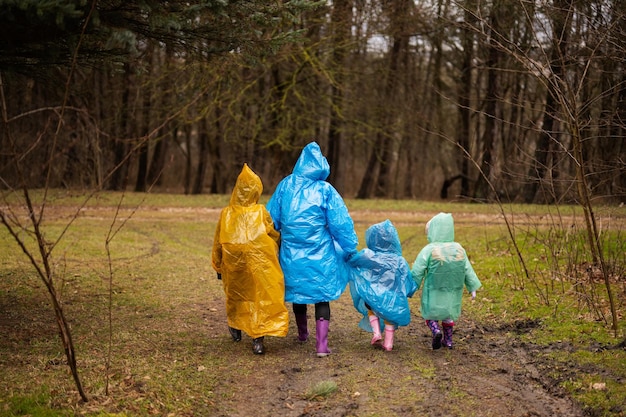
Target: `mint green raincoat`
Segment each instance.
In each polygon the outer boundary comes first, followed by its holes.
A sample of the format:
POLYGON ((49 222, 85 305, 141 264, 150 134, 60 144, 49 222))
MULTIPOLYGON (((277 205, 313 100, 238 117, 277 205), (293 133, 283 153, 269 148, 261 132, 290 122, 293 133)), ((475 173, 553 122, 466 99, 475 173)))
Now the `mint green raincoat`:
POLYGON ((427 320, 457 320, 461 312, 462 297, 464 286, 470 292, 476 291, 482 284, 475 273, 464 249, 460 244, 454 241, 454 222, 451 213, 439 213, 428 222, 426 228, 427 238, 430 243, 420 251, 412 267, 411 273, 419 288, 423 285, 421 301, 421 316, 427 320))

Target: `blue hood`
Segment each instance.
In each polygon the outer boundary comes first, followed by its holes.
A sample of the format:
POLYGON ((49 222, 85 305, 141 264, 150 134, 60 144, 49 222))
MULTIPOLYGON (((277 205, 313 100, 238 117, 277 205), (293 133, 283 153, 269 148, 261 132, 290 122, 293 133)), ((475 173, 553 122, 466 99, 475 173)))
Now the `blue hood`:
POLYGON ((367 247, 376 252, 390 253, 401 256, 402 254, 402 249, 400 240, 397 231, 389 219, 374 225, 367 229, 365 234, 367 247))
POLYGON ((323 155, 319 146, 316 142, 311 142, 303 149, 296 163, 292 172, 295 175, 302 176, 312 180, 326 180, 330 173, 330 167, 328 162, 324 155, 323 155))

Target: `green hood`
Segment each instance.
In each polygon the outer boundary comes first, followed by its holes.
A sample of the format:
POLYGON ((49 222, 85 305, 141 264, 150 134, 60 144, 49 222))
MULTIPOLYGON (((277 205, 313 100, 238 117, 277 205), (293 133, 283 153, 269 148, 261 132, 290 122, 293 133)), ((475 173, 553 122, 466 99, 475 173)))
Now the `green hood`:
POLYGON ((454 242, 454 221, 452 215, 449 213, 440 213, 435 216, 427 223, 426 228, 427 238, 430 243, 445 242, 454 242))

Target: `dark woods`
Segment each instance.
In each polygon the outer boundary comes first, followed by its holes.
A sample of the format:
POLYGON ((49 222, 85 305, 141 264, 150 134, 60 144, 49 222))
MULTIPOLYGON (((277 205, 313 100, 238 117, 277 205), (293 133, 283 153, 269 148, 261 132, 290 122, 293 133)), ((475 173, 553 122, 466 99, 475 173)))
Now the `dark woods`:
POLYGON ((536 1, 454 2, 446 0, 377 2, 340 1, 267 6, 267 2, 215 4, 208 2, 59 1, 2 6, 9 11, 1 15, 0 67, 3 118, 0 133, 0 188, 56 187, 189 193, 228 193, 245 161, 261 176, 267 193, 290 171, 303 145, 317 139, 332 166, 330 180, 346 198, 465 198, 479 201, 570 202, 578 198, 577 186, 582 174, 594 199, 626 202, 626 4, 623 0, 576 2, 570 0, 536 1))

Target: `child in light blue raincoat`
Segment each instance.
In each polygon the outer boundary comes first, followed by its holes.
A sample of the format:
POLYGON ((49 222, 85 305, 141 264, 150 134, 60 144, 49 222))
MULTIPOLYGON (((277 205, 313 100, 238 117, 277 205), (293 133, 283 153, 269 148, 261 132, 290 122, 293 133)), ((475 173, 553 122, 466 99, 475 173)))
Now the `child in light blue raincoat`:
POLYGON ((349 264, 353 269, 351 274, 350 289, 355 308, 364 315, 358 326, 365 330, 374 333, 370 343, 376 346, 380 345, 382 337, 380 320, 384 320, 384 339, 381 347, 386 351, 391 351, 393 347, 394 332, 400 326, 405 326, 409 324, 411 319, 408 298, 412 296, 417 289, 417 285, 412 278, 409 265, 402 255, 401 243, 396 229, 389 219, 368 228, 365 234, 367 247, 359 252, 350 259, 349 264))
POLYGON ((461 312, 462 297, 464 286, 472 295, 473 300, 476 295, 476 290, 481 287, 481 283, 473 269, 464 248, 458 243, 454 241, 454 222, 451 213, 439 213, 426 224, 426 232, 429 243, 419 253, 412 267, 411 273, 419 288, 423 285, 421 301, 421 314, 432 333, 432 349, 438 349, 444 346, 452 349, 453 345, 452 337, 453 333, 453 327, 461 312), (438 324, 442 321, 443 332, 438 324))
POLYGON ((276 229, 281 235, 279 258, 284 275, 285 285, 285 302, 292 302, 298 330, 298 340, 304 342, 308 339, 307 314, 307 304, 315 304, 316 332, 316 350, 319 357, 327 356, 330 352, 327 339, 330 319, 330 301, 338 299, 347 286, 348 277, 341 273, 344 260, 355 254, 358 242, 353 223, 343 199, 332 185, 325 180, 330 175, 330 167, 318 144, 313 141, 304 147, 290 175, 284 178, 278 185, 266 206, 271 215, 276 229))

